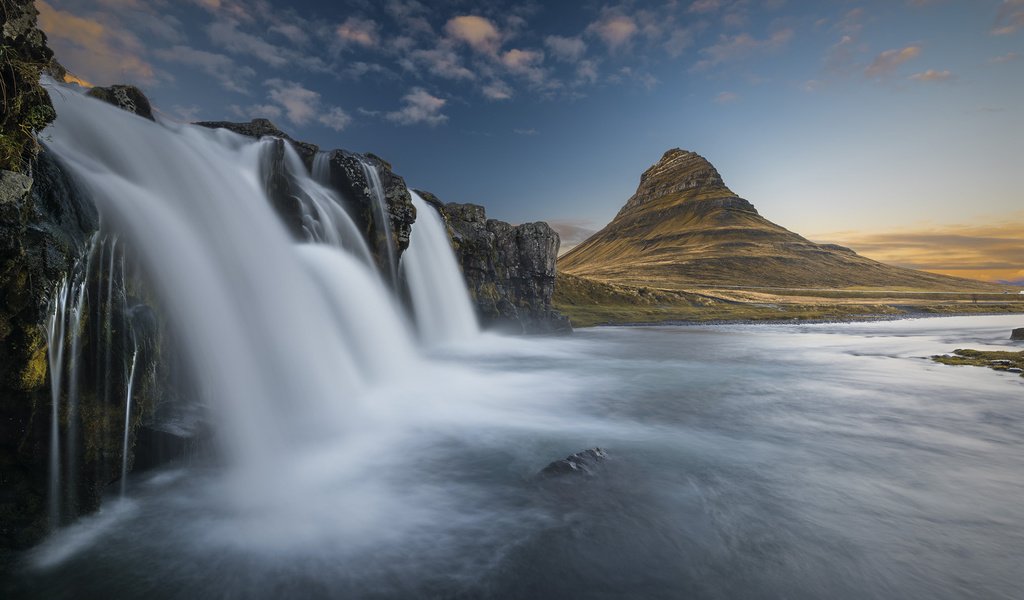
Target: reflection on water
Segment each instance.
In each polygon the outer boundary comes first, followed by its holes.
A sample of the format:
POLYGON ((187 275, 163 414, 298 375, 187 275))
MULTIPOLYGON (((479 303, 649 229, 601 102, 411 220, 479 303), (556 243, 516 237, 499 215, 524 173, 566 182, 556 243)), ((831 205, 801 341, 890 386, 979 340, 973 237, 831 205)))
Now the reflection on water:
POLYGON ((866 324, 584 329, 569 339, 484 338, 421 367, 425 370, 373 394, 365 423, 349 438, 288 458, 270 472, 279 473, 282 491, 278 499, 267 488, 240 486, 211 464, 136 476, 125 503, 83 520, 23 558, 8 596, 71 597, 1018 598, 1024 586, 1024 379, 992 370, 934 364, 926 358, 958 347, 1003 348, 1019 317, 944 318, 866 324), (549 461, 594 445, 607 448, 611 457, 596 477, 537 481, 533 475, 549 461), (258 498, 238 490, 265 490, 258 498))

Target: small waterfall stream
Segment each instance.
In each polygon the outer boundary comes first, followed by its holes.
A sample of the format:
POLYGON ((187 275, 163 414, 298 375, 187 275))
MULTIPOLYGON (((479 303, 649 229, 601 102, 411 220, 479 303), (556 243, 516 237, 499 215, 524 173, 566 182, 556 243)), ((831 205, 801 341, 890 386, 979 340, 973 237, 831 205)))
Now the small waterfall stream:
POLYGON ((389 281, 393 287, 398 282, 397 262, 393 245, 393 237, 390 217, 388 211, 385 194, 377 166, 368 160, 359 159, 368 185, 373 205, 374 224, 378 232, 378 236, 383 238, 381 245, 383 247, 387 261, 389 281))
POLYGON ((413 307, 420 336, 429 344, 466 340, 478 333, 479 329, 474 310, 471 304, 465 281, 453 254, 445 224, 436 210, 419 196, 415 191, 409 190, 413 204, 417 211, 417 219, 413 227, 409 247, 402 256, 401 271, 409 287, 413 307))
POLYGON ((51 402, 50 450, 48 496, 48 513, 50 529, 55 529, 60 523, 60 485, 61 481, 60 454, 60 406, 64 368, 65 328, 68 316, 67 307, 69 288, 66 278, 60 284, 51 302, 52 306, 46 330, 50 379, 51 402))

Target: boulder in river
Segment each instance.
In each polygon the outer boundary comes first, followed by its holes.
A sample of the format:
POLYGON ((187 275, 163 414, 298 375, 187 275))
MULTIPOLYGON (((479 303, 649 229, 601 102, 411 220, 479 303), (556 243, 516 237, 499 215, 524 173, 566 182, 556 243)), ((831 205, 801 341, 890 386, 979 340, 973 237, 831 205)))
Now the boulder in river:
POLYGON ((540 477, 551 477, 578 474, 592 475, 598 464, 606 460, 608 456, 606 451, 598 447, 575 453, 563 459, 552 462, 539 472, 540 477))

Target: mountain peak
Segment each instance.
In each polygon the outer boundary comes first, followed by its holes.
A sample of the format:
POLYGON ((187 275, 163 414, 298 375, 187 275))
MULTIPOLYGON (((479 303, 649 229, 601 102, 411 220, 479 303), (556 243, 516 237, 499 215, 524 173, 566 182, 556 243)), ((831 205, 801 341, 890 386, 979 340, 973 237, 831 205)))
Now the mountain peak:
POLYGON ((687 195, 721 198, 726 197, 735 197, 734 193, 726 187, 720 174, 709 161, 697 153, 678 148, 674 148, 665 152, 660 160, 643 172, 636 192, 627 202, 621 211, 626 212, 668 195, 687 193, 687 195))

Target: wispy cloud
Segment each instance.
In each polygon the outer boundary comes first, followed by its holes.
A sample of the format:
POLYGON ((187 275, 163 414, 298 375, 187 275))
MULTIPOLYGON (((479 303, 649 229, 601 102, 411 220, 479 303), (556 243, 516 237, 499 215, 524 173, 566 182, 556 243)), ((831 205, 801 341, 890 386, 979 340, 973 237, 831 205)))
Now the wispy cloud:
POLYGON ((739 100, 739 95, 733 92, 727 91, 722 91, 715 96, 714 101, 717 104, 728 104, 733 103, 739 100))
POLYGON ((719 36, 718 42, 710 46, 701 49, 700 54, 705 57, 692 66, 694 71, 702 71, 725 63, 747 58, 760 51, 773 50, 783 47, 794 37, 793 29, 785 28, 776 31, 766 38, 759 39, 746 32, 732 36, 723 34, 719 36))
POLYGON ((255 70, 250 67, 237 65, 233 59, 225 55, 205 51, 181 45, 165 49, 157 50, 154 54, 163 61, 194 67, 214 78, 226 90, 242 93, 249 93, 248 83, 256 74, 255 70))
POLYGON ((320 93, 305 87, 297 82, 275 78, 267 80, 265 84, 268 88, 268 98, 272 104, 252 107, 266 113, 282 112, 291 123, 302 126, 315 122, 328 127, 337 131, 341 131, 351 123, 351 118, 340 107, 323 105, 320 93), (278 112, 271 107, 279 107, 278 112))
POLYGON ((439 125, 447 121, 448 117, 440 112, 448 102, 446 100, 432 95, 423 88, 414 88, 402 98, 403 106, 399 110, 390 112, 385 115, 388 120, 401 125, 425 124, 431 126, 439 125))
POLYGON ((923 72, 916 73, 910 76, 911 79, 923 82, 940 82, 949 81, 955 78, 955 76, 950 70, 944 70, 940 71, 930 69, 923 72))
POLYGON ((628 45, 638 31, 637 23, 628 15, 607 12, 598 20, 593 22, 588 26, 587 31, 596 36, 612 51, 616 51, 628 45))
POLYGON ((564 254, 587 239, 598 230, 591 221, 582 219, 556 219, 554 220, 549 220, 548 224, 558 233, 560 238, 559 255, 564 254))
POLYGON ((156 69, 145 59, 146 47, 134 34, 122 28, 116 23, 96 18, 86 18, 65 10, 58 10, 44 0, 37 0, 36 5, 39 12, 38 23, 61 58, 75 73, 96 84, 106 84, 125 81, 148 85, 156 83, 158 79, 156 69))
POLYGON ((1008 52, 1008 53, 991 58, 988 62, 995 64, 1000 64, 1005 63, 1016 60, 1020 58, 1020 54, 1016 52, 1008 52))
POLYGON ((584 55, 587 47, 585 42, 579 36, 569 37, 553 35, 545 37, 545 45, 552 54, 555 59, 565 62, 574 63, 581 59, 584 55))
POLYGON ((899 66, 908 61, 918 57, 921 53, 921 48, 918 46, 908 46, 900 49, 893 49, 885 51, 878 55, 865 70, 865 75, 871 78, 877 78, 886 76, 891 74, 898 69, 899 66))
POLYGON ((377 46, 379 39, 379 27, 374 21, 354 16, 350 16, 334 30, 337 37, 343 45, 356 45, 371 48, 377 46))
POLYGON ((488 19, 473 15, 466 15, 452 18, 445 24, 445 32, 454 39, 464 43, 476 51, 485 54, 493 55, 498 52, 501 42, 501 36, 494 24, 488 19))
POLYGON ((1024 219, 1010 220, 995 226, 953 225, 875 233, 843 232, 818 237, 846 245, 871 258, 892 264, 939 273, 992 281, 1000 279, 1009 280, 1024 276, 1024 219))
POLYGON ((992 35, 1009 35, 1014 34, 1024 28, 1024 0, 1004 0, 998 11, 995 24, 991 31, 992 35))

